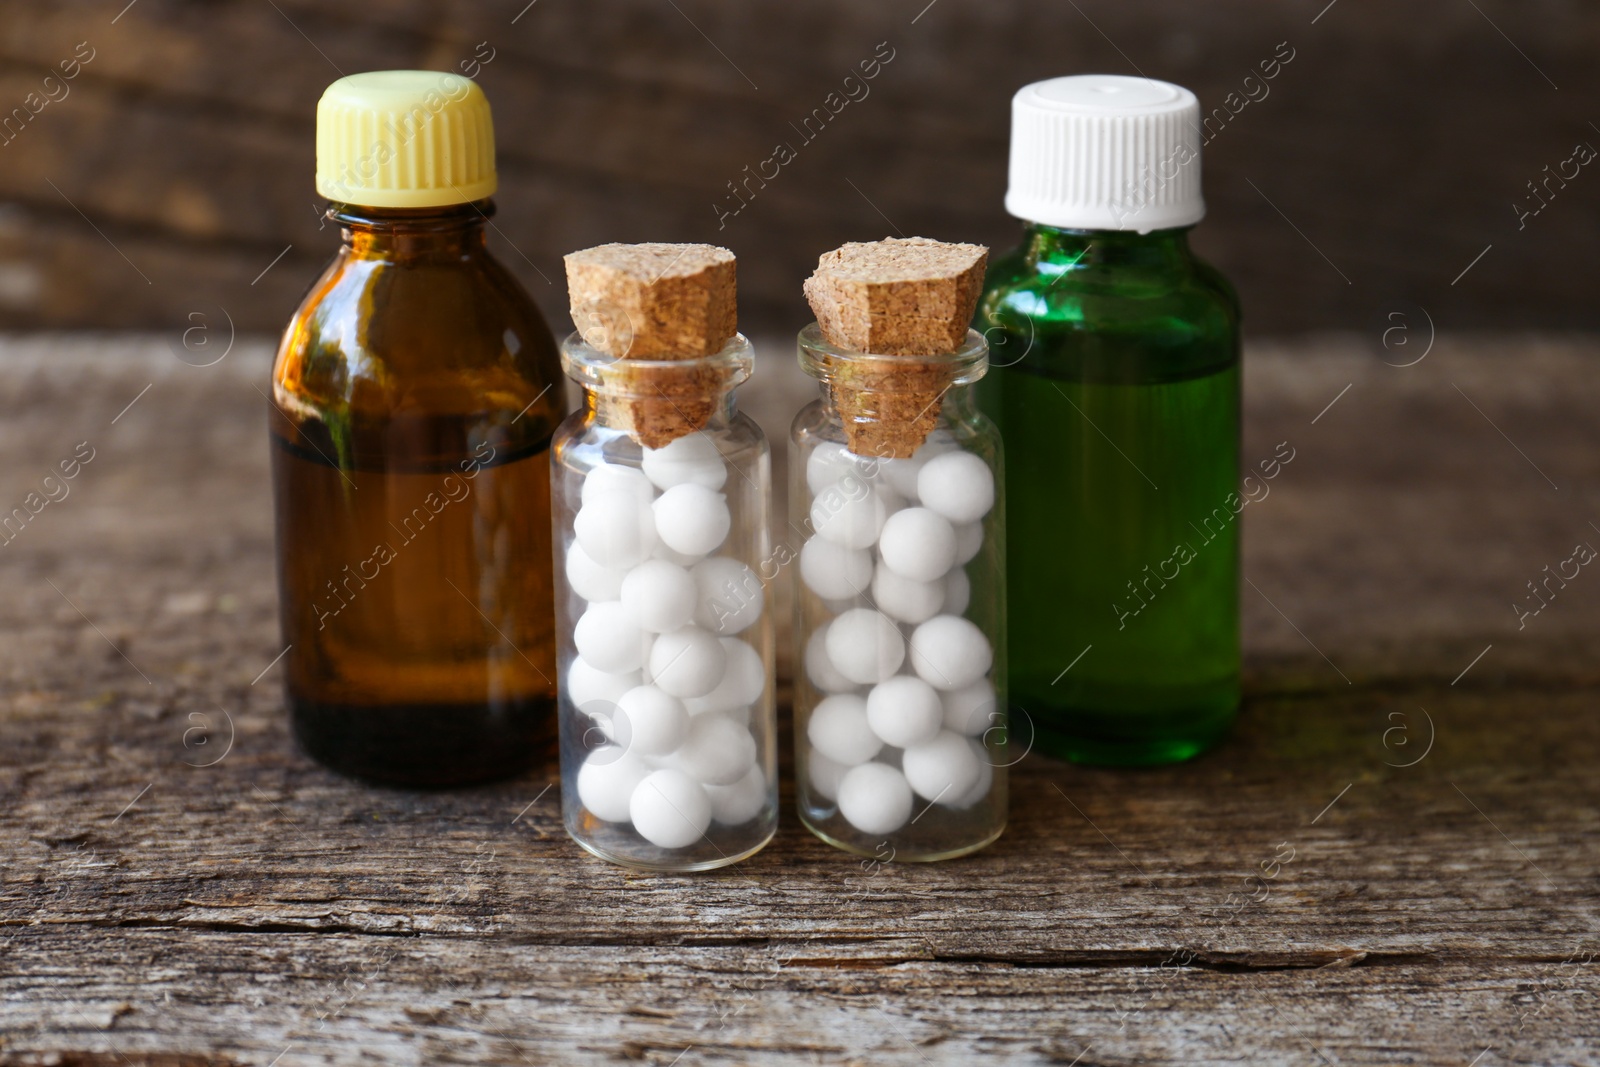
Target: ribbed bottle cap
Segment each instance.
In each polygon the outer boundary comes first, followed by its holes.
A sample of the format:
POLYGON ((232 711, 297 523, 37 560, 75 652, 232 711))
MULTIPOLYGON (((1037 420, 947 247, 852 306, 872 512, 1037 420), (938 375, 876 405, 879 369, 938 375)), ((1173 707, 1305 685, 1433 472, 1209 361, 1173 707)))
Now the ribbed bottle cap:
POLYGON ((373 71, 341 78, 329 86, 317 104, 317 192, 336 202, 383 208, 422 208, 471 202, 491 196, 497 188, 492 120, 488 100, 474 81, 451 72, 409 71, 373 71))
POLYGON ((1024 86, 1013 98, 1007 212, 1020 218, 1062 228, 1147 231, 1192 225, 1205 216, 1200 177, 1201 134, 1198 98, 1181 86, 1144 78, 1112 75, 1082 75, 1056 78, 1024 86))

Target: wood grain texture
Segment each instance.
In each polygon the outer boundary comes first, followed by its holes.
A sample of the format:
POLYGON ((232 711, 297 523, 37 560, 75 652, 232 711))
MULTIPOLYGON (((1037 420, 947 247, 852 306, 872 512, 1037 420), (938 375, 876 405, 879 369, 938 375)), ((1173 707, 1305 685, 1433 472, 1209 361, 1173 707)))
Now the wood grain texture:
POLYGON ((766 5, 758 18, 731 0, 446 3, 417 0, 140 0, 116 19, 103 0, 0 1, 0 116, 22 103, 81 41, 96 51, 61 101, 48 104, 0 153, 0 325, 174 328, 200 299, 225 301, 242 328, 277 330, 333 247, 312 206, 313 106, 324 85, 343 72, 405 65, 455 70, 487 48, 477 75, 495 104, 503 183, 495 248, 561 324, 560 254, 609 241, 713 241, 739 253, 746 333, 784 329, 805 314, 799 285, 823 249, 897 233, 1010 246, 1018 231, 1003 211, 1009 95, 1026 81, 1073 72, 1143 73, 1192 86, 1207 108, 1237 107, 1204 149, 1209 220, 1197 231, 1198 246, 1240 285, 1251 328, 1271 333, 1366 326, 1398 299, 1418 300, 1454 327, 1597 327, 1600 313, 1589 292, 1600 184, 1587 174, 1549 188, 1549 206, 1522 222, 1513 207, 1581 142, 1600 143, 1586 104, 1600 89, 1600 13, 1576 0, 1325 4, 1174 4, 1156 0, 1043 4, 1012 0, 766 5), (797 129, 883 41, 895 58, 814 137, 797 129), (782 142, 797 154, 729 220, 730 190, 782 142), (1282 45, 1295 57, 1269 83, 1245 83, 1282 45), (1494 249, 1456 286, 1450 283, 1490 244, 1494 249), (288 246, 276 268, 250 284, 288 246))
MULTIPOLYGON (((639 875, 590 859, 563 836, 550 767, 492 788, 434 794, 361 788, 309 764, 289 741, 279 695, 263 397, 268 345, 244 336, 215 367, 182 364, 161 337, 40 337, 0 342, 0 504, 9 507, 82 440, 96 450, 70 490, 0 551, 0 737, 0 1064, 576 1063, 1171 1063, 1597 1063, 1600 839, 1597 582, 1586 570, 1520 630, 1510 602, 1578 540, 1597 541, 1594 339, 1528 336, 1442 339, 1412 368, 1372 336, 1327 337, 1248 353, 1246 459, 1291 441, 1296 457, 1245 512, 1247 701, 1236 735, 1216 752, 1185 766, 1123 774, 1025 758, 1013 778, 1013 822, 995 847, 965 861, 933 866, 864 863, 820 844, 788 817, 772 846, 742 866, 692 878, 639 875)), ((776 441, 809 388, 776 338, 745 398, 776 441)))

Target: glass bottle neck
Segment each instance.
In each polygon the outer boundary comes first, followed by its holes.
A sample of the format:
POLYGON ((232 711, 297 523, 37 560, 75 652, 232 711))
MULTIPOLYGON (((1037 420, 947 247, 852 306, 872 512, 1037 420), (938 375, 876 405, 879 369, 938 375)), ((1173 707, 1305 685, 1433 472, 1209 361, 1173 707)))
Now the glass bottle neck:
POLYGON ((988 345, 984 336, 969 328, 959 348, 934 354, 880 354, 855 351, 829 341, 815 321, 799 332, 798 353, 801 368, 818 381, 827 417, 842 426, 848 448, 858 455, 909 458, 937 425, 971 419, 975 412, 970 386, 985 375, 988 365, 988 345))
POLYGON ((475 203, 416 209, 375 208, 348 204, 330 204, 327 216, 340 224, 344 252, 359 258, 397 261, 430 258, 461 259, 481 253, 486 249, 484 226, 495 209, 491 199, 475 203))
POLYGON ((1024 227, 1024 246, 1027 257, 1043 274, 1054 268, 1061 269, 1107 267, 1111 268, 1190 269, 1194 260, 1188 241, 1189 227, 1160 230, 1150 232, 1066 229, 1028 221, 1024 227))
MULTIPOLYGON (((938 399, 940 422, 961 421, 975 417, 978 413, 975 389, 969 384, 948 386, 938 399)), ((841 419, 837 390, 828 382, 819 382, 820 399, 824 413, 831 419, 837 421, 841 419)))
MULTIPOLYGON (((639 413, 639 399, 619 397, 594 388, 582 387, 582 408, 585 418, 594 426, 631 432, 639 413)), ((731 389, 723 393, 689 399, 663 400, 662 404, 674 414, 687 414, 690 408, 696 409, 694 413, 697 417, 703 409, 709 409, 707 420, 701 429, 716 429, 728 426, 738 413, 736 392, 731 389)))
POLYGON ((736 333, 716 354, 676 360, 621 359, 586 342, 582 334, 575 331, 561 343, 562 369, 583 388, 584 416, 591 424, 627 432, 651 449, 661 447, 687 432, 729 425, 737 412, 734 389, 747 380, 753 368, 753 348, 744 336, 736 333))

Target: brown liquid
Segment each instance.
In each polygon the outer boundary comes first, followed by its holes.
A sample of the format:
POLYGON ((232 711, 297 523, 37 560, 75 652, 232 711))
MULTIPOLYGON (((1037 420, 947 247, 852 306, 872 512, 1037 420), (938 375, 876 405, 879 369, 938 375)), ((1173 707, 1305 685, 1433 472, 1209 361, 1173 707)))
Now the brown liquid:
POLYGON ((272 454, 279 543, 297 547, 281 559, 280 600, 285 640, 291 643, 287 691, 296 736, 311 756, 337 769, 377 781, 419 785, 446 785, 507 776, 553 751, 555 679, 547 441, 511 454, 480 433, 485 421, 435 417, 390 423, 384 436, 388 449, 381 464, 331 465, 333 442, 326 435, 285 437, 286 422, 275 417, 272 454), (431 462, 406 463, 406 453, 428 453, 431 462))
POLYGON ((548 457, 549 437, 562 416, 559 359, 547 326, 524 290, 485 248, 483 231, 492 203, 427 209, 333 209, 341 224, 342 248, 309 292, 286 332, 273 372, 272 439, 282 631, 287 644, 286 693, 296 735, 310 756, 339 771, 387 783, 433 786, 465 784, 514 774, 553 752, 556 697, 548 457))

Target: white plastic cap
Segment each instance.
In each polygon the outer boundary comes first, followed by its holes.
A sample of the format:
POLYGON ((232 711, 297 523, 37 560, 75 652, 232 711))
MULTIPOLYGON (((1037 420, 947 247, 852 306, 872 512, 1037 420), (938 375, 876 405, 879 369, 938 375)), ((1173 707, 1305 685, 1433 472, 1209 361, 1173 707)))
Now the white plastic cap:
POLYGON ((1200 170, 1201 131, 1198 100, 1190 90, 1166 82, 1119 75, 1079 75, 1046 80, 1022 87, 1013 98, 1007 212, 1020 218, 1061 228, 1148 231, 1193 225, 1204 217, 1200 170))

